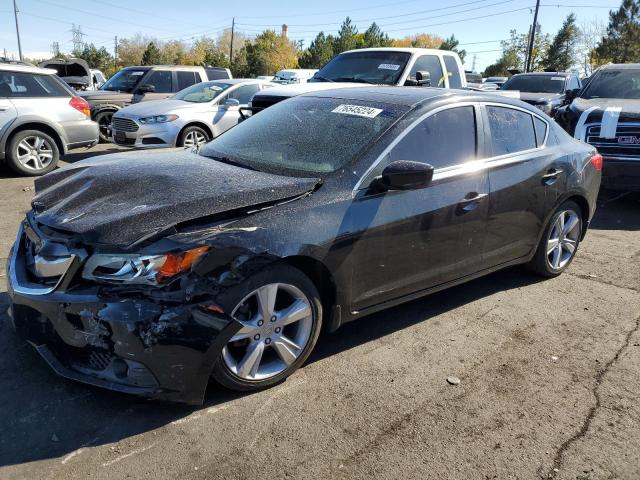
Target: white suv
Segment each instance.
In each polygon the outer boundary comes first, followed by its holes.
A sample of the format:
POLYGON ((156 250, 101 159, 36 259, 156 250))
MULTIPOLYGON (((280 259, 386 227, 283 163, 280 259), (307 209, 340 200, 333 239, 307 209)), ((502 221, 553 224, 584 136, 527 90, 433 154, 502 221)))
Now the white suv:
POLYGON ((0 161, 4 161, 11 169, 22 175, 35 176, 44 174, 54 169, 61 155, 74 148, 92 146, 98 142, 98 125, 90 119, 89 104, 77 95, 56 76, 55 70, 45 69, 26 64, 4 61, 0 61, 0 161))

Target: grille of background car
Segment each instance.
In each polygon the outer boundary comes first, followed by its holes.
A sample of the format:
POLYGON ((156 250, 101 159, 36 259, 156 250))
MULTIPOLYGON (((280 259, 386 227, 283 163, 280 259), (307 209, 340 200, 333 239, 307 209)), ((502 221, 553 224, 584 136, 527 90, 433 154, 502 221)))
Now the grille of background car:
POLYGON ((112 122, 113 124, 113 128, 119 130, 129 132, 134 132, 138 130, 139 126, 132 120, 127 118, 113 117, 112 122))

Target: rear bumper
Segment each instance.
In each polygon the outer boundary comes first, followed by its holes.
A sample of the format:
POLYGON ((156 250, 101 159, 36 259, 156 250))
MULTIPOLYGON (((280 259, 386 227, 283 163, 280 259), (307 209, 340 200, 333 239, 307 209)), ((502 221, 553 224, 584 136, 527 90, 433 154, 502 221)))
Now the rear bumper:
POLYGON ((97 123, 91 120, 88 119, 84 120, 70 122, 66 122, 62 124, 67 141, 66 147, 69 150, 82 147, 91 146, 98 143, 99 137, 99 128, 97 123))
POLYGON ((19 239, 13 249, 7 264, 8 294, 10 302, 8 314, 18 335, 33 345, 56 373, 69 379, 116 391, 160 399, 195 404, 202 404, 212 368, 224 346, 241 326, 227 315, 212 312, 202 307, 213 303, 185 303, 162 301, 148 297, 141 298, 110 292, 99 286, 77 286, 67 289, 61 287, 51 291, 39 291, 24 281, 24 267, 19 239))
POLYGON ((604 156, 604 162, 602 182, 602 187, 613 190, 636 191, 640 191, 640 158, 636 159, 626 159, 618 157, 610 157, 604 156))

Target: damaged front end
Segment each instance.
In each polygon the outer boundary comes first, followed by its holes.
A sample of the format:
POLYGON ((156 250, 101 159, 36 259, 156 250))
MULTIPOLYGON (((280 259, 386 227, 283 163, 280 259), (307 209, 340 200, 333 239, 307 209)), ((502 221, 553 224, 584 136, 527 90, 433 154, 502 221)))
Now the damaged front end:
POLYGON ((233 243, 233 228, 212 227, 193 233, 175 235, 178 241, 165 237, 140 248, 140 253, 106 253, 80 242, 81 236, 58 230, 38 223, 32 211, 21 225, 7 265, 10 305, 9 315, 18 334, 28 340, 55 371, 66 378, 122 392, 201 405, 213 365, 223 347, 241 326, 227 315, 217 301, 227 289, 238 284, 252 271, 274 260, 269 255, 252 252, 245 248, 206 245, 202 242, 226 231, 229 243, 233 243))

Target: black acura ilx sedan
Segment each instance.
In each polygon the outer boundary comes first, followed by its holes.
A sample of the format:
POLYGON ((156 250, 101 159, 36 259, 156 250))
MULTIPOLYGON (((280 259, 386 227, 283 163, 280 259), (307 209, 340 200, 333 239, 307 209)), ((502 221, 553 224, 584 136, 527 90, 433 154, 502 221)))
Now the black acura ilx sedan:
POLYGON ((602 159, 594 148, 571 138, 542 112, 522 102, 483 93, 421 88, 368 87, 303 95, 278 104, 258 114, 204 146, 199 153, 181 151, 116 154, 77 163, 36 180, 36 193, 8 261, 10 313, 14 325, 59 375, 123 392, 192 403, 201 403, 210 377, 233 390, 252 390, 274 385, 293 373, 309 356, 323 327, 333 332, 343 323, 514 264, 526 264, 545 277, 560 275, 571 262, 593 216, 601 177, 602 159))

